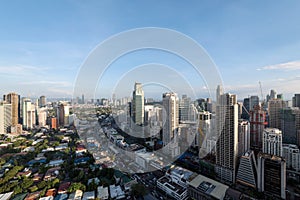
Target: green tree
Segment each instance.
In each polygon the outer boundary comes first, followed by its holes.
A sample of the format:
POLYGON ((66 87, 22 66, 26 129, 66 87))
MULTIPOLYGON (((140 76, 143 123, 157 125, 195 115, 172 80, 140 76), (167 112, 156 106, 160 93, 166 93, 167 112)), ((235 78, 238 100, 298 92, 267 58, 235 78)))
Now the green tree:
POLYGON ((18 186, 14 187, 13 192, 14 190, 14 194, 18 194, 23 192, 23 191, 20 185, 16 185, 18 186))
POLYGON ((38 183, 37 186, 39 189, 42 189, 46 187, 47 186, 47 182, 46 181, 42 181, 38 183))
POLYGON ((131 187, 131 194, 136 197, 141 197, 145 195, 146 193, 146 187, 145 189, 144 185, 137 183, 138 184, 133 184, 131 187))
POLYGON ((86 186, 84 184, 77 182, 74 183, 73 182, 69 188, 68 187, 68 192, 71 193, 77 191, 75 190, 80 190, 85 191, 86 190, 86 186))
POLYGON ((30 192, 34 192, 38 190, 39 188, 37 186, 33 186, 29 188, 29 190, 30 192))
POLYGON ((32 186, 33 182, 33 180, 26 178, 25 178, 21 184, 21 187, 24 189, 22 190, 27 189, 31 186, 32 186))

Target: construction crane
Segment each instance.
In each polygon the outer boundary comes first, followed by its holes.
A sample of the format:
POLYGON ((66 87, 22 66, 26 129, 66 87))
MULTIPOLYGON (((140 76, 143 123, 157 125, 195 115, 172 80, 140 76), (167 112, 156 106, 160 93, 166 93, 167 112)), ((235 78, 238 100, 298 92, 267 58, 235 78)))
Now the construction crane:
POLYGON ((261 82, 259 81, 260 90, 262 103, 261 102, 261 107, 264 107, 265 101, 263 94, 261 82))

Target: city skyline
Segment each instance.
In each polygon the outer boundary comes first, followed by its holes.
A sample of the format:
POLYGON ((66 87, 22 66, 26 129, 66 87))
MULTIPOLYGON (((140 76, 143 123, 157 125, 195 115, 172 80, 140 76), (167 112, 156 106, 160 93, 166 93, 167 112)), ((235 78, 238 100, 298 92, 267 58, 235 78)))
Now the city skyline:
MULTIPOLYGON (((298 2, 291 4, 278 3, 270 5, 263 2, 258 9, 254 2, 228 2, 219 6, 212 2, 198 2, 192 6, 181 3, 172 2, 164 2, 157 5, 140 3, 130 5, 119 2, 94 2, 88 5, 78 2, 63 1, 49 5, 45 2, 34 2, 33 8, 33 1, 24 3, 7 2, 5 6, 1 7, 0 21, 1 29, 0 54, 1 83, 5 85, 3 93, 15 91, 23 96, 38 96, 42 94, 51 97, 71 97, 74 82, 81 65, 92 50, 100 43, 110 36, 129 29, 145 27, 160 27, 173 29, 187 35, 203 46, 216 64, 223 79, 224 91, 233 93, 242 98, 252 94, 260 96, 259 81, 261 81, 264 95, 272 88, 284 94, 285 99, 291 99, 292 95, 300 90, 298 85, 300 68, 299 55, 297 54, 300 44, 298 37, 300 31, 297 20, 300 14, 296 10, 298 2), (85 12, 85 10, 90 8, 91 12, 85 12), (172 10, 167 13, 166 8, 172 10), (9 17, 10 21, 4 20, 9 17), (10 12, 13 8, 14 12, 10 12)), ((200 80, 196 79, 188 70, 188 65, 174 55, 150 50, 139 52, 134 52, 121 58, 112 64, 110 74, 103 78, 105 90, 101 96, 106 96, 120 76, 132 67, 151 62, 162 63, 175 68, 181 74, 187 75, 196 90, 200 93, 205 92, 204 85, 197 84, 200 80), (112 73, 115 77, 111 78, 112 73)), ((143 77, 136 81, 143 82, 143 77)))

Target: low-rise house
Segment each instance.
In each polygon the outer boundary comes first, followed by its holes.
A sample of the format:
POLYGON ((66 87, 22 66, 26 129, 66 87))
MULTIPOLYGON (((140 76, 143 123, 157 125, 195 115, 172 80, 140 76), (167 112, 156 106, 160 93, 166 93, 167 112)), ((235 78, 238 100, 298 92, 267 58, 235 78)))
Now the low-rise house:
POLYGON ((83 196, 83 194, 82 190, 76 190, 76 191, 70 194, 68 198, 68 200, 81 200, 82 196, 83 196))
POLYGON ((21 176, 28 177, 32 174, 32 171, 30 170, 27 171, 19 172, 17 174, 18 177, 23 177, 21 176))
POLYGON ((71 184, 70 182, 63 182, 65 183, 61 183, 59 186, 58 190, 58 194, 63 194, 67 193, 67 191, 71 184))
POLYGON ((97 189, 97 198, 102 200, 106 200, 110 198, 109 197, 108 187, 99 186, 97 189))
POLYGON ((41 192, 39 191, 35 192, 34 192, 27 195, 24 200, 35 200, 39 199, 41 192))
POLYGON ((95 191, 87 191, 89 192, 84 192, 83 195, 82 200, 91 200, 95 199, 95 191))
POLYGON ((45 196, 47 197, 50 196, 55 197, 56 195, 56 189, 54 188, 50 189, 49 188, 46 192, 45 196))
POLYGON ((36 175, 35 173, 32 179, 34 182, 38 182, 42 180, 44 175, 45 174, 40 174, 36 173, 36 175))
POLYGON ((120 185, 116 186, 117 185, 110 185, 109 188, 110 195, 111 199, 120 199, 125 198, 125 193, 122 189, 120 185))
POLYGON ((31 146, 30 147, 26 147, 26 148, 21 151, 23 152, 34 152, 35 151, 35 147, 31 146))
POLYGON ((52 167, 57 167, 63 164, 64 162, 64 160, 60 159, 58 160, 51 160, 47 165, 47 166, 52 167))
POLYGON ((48 169, 44 177, 44 180, 47 181, 55 179, 59 174, 59 170, 62 168, 59 167, 56 167, 48 169))
POLYGON ((53 196, 49 196, 47 197, 43 197, 38 200, 54 200, 54 197, 53 196))
POLYGON ((68 196, 68 194, 59 194, 53 199, 56 200, 67 200, 68 196))

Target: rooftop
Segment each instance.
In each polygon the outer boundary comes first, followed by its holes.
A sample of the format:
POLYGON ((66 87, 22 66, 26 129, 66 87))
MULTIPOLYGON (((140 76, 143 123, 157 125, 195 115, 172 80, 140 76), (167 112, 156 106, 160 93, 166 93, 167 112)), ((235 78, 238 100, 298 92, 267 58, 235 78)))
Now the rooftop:
POLYGON ((223 199, 225 196, 226 192, 229 187, 221 183, 206 177, 201 175, 199 175, 193 179, 189 184, 190 185, 195 188, 196 188, 200 191, 217 199, 223 199))

